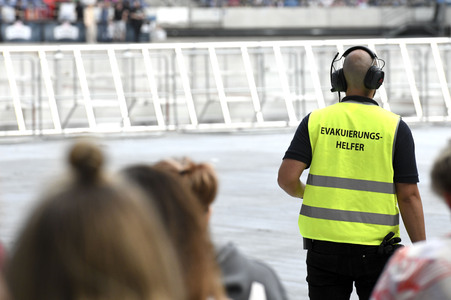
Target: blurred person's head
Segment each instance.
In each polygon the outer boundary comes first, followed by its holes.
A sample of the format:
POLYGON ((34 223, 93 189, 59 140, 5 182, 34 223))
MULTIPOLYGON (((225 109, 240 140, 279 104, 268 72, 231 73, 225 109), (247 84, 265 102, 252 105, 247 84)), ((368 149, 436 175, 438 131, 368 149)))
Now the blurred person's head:
POLYGON ((213 166, 207 163, 197 163, 186 157, 180 159, 174 158, 162 160, 155 164, 156 168, 168 171, 180 177, 196 196, 200 202, 204 210, 205 211, 209 212, 212 204, 216 197, 218 190, 218 178, 214 169, 213 166))
POLYGON ((104 160, 102 152, 90 143, 78 143, 70 151, 69 159, 73 176, 53 189, 43 197, 28 219, 14 246, 6 266, 6 279, 13 300, 43 299, 48 300, 72 299, 137 300, 183 299, 183 286, 173 248, 166 236, 158 216, 154 212, 149 201, 145 201, 143 195, 136 189, 107 177, 102 171, 104 160))
POLYGON ((0 300, 10 300, 10 298, 7 291, 6 285, 4 281, 3 273, 0 273, 0 300))
POLYGON ((4 268, 3 268, 6 258, 6 249, 4 248, 2 243, 0 239, 0 300, 4 300, 8 299, 7 296, 6 290, 6 286, 4 280, 4 276, 3 271, 4 273, 4 268))
POLYGON ((0 240, 0 300, 8 300, 9 298, 7 294, 6 284, 5 284, 4 280, 3 265, 6 257, 5 250, 0 240))
POLYGON ((431 170, 431 184, 434 191, 439 195, 444 198, 448 206, 451 208, 451 140, 446 147, 442 150, 436 158, 431 170))
POLYGON ((210 295, 215 299, 223 298, 223 292, 214 256, 213 248, 209 238, 208 229, 205 218, 203 218, 204 212, 199 202, 187 186, 176 176, 168 172, 160 170, 148 165, 133 165, 121 170, 123 176, 143 189, 155 202, 164 223, 179 255, 189 299, 195 300, 200 299, 207 299, 210 295))
POLYGON ((6 251, 4 247, 3 246, 2 242, 0 240, 0 271, 3 270, 3 265, 6 258, 6 251))

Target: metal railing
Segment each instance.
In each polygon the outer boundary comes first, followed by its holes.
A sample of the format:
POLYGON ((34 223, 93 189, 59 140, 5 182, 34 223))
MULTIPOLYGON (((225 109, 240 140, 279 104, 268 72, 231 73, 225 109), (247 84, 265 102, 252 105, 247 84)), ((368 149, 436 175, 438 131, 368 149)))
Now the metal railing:
POLYGON ((0 46, 0 136, 111 132, 122 132, 225 129, 297 126, 301 118, 310 111, 337 102, 338 96, 330 92, 330 64, 334 54, 354 45, 367 45, 386 61, 386 80, 375 97, 383 107, 401 115, 407 122, 451 122, 451 104, 449 79, 451 75, 451 40, 447 38, 430 38, 426 39, 388 39, 240 42, 197 43, 65 45, 41 46, 0 46))

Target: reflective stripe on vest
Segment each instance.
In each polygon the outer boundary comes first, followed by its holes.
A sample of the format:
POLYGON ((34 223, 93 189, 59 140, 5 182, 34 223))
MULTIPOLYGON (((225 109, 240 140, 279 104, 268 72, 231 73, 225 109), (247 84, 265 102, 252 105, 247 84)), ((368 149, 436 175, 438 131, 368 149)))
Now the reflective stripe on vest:
POLYGON ((393 152, 399 120, 398 116, 380 107, 358 103, 341 102, 313 112, 309 118, 308 130, 312 149, 312 159, 298 223, 301 234, 306 238, 345 243, 372 245, 378 245, 386 234, 392 230, 399 237, 399 212, 397 205, 395 185, 393 181, 393 152))
POLYGON ((391 226, 395 226, 399 224, 399 214, 395 215, 379 214, 375 213, 371 213, 352 211, 348 211, 332 209, 315 207, 310 206, 306 205, 302 205, 300 214, 308 217, 339 221, 356 222, 361 223, 383 225, 391 226))
POLYGON ((396 194, 395 185, 392 183, 379 182, 364 180, 344 178, 325 176, 316 175, 308 174, 307 184, 314 186, 330 187, 354 190, 373 192, 391 194, 396 194))

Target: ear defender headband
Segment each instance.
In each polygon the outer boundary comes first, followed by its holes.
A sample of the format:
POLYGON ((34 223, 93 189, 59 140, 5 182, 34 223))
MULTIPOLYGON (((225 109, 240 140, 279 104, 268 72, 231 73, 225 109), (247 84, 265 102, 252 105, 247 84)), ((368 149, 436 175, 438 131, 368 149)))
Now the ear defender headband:
POLYGON ((384 71, 381 70, 385 65, 385 61, 379 59, 375 53, 367 47, 363 46, 355 46, 346 50, 341 57, 337 60, 339 53, 336 54, 331 64, 330 74, 331 84, 331 92, 345 92, 347 88, 347 85, 343 70, 343 68, 336 70, 334 66, 335 63, 343 58, 347 57, 347 55, 353 51, 360 49, 366 51, 371 57, 373 61, 382 61, 384 65, 380 68, 376 65, 372 65, 368 70, 365 76, 364 80, 364 84, 366 88, 371 89, 378 89, 382 84, 384 80, 384 71))

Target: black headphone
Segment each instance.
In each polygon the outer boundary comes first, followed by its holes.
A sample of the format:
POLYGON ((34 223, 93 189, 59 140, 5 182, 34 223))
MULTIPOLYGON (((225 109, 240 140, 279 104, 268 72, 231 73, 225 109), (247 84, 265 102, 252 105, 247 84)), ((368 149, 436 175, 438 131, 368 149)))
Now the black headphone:
POLYGON ((384 80, 384 72, 382 69, 385 64, 383 60, 378 58, 376 54, 371 50, 364 46, 355 46, 346 50, 341 57, 337 60, 339 53, 336 54, 331 64, 330 74, 331 84, 331 92, 346 92, 347 86, 346 79, 342 68, 335 70, 334 63, 340 60, 346 56, 353 51, 358 49, 366 51, 371 57, 374 60, 382 61, 384 63, 381 69, 376 65, 372 65, 368 70, 365 76, 364 80, 364 84, 366 88, 371 89, 378 89, 382 84, 384 80))

